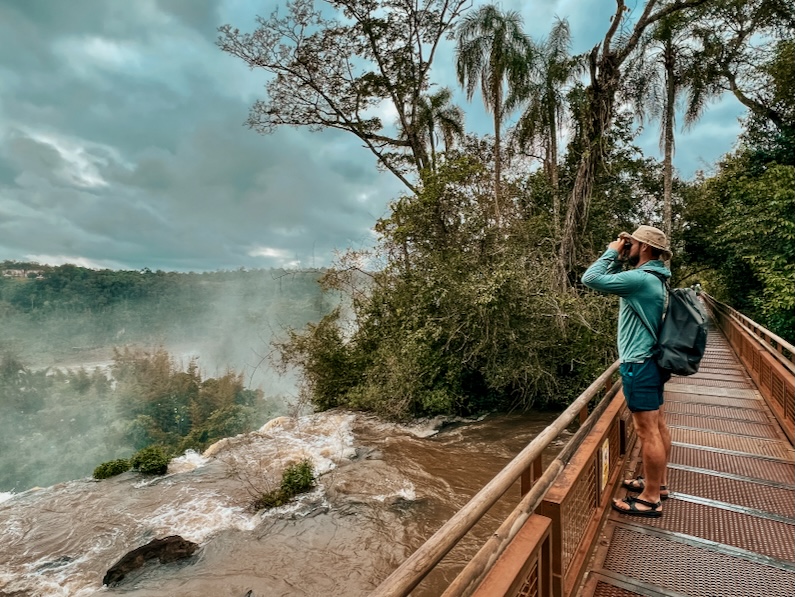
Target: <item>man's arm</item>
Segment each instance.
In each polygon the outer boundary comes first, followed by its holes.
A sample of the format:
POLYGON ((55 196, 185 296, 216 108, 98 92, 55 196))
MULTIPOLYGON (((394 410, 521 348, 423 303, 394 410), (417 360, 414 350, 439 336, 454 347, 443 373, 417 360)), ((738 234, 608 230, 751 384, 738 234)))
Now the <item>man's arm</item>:
POLYGON ((631 271, 621 272, 622 265, 618 259, 619 255, 618 247, 613 246, 623 241, 614 241, 600 257, 586 271, 582 277, 582 283, 588 287, 598 291, 621 296, 626 296, 636 291, 639 285, 638 277, 631 271))

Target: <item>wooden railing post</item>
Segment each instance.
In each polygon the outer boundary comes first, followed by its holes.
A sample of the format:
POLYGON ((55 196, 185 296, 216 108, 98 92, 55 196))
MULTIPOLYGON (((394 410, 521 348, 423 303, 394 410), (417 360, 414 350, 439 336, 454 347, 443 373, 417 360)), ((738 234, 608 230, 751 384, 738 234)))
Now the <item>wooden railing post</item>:
POLYGON ((543 470, 542 457, 540 456, 533 461, 533 482, 537 481, 541 477, 543 473, 544 468, 543 470))
POLYGON ((523 471, 520 481, 520 486, 521 496, 525 496, 530 490, 538 479, 543 475, 543 465, 542 458, 540 455, 532 462, 531 466, 523 471))
POLYGON ((531 489, 534 483, 533 472, 532 467, 529 467, 523 471, 520 478, 520 492, 521 496, 525 496, 531 489))
MULTIPOLYGON (((533 461, 532 467, 524 471, 521 477, 521 495, 523 496, 527 494, 535 482, 543 474, 543 465, 540 457, 533 461)), ((589 415, 587 403, 579 413, 579 422, 582 426, 588 418, 589 415)), ((604 394, 607 395, 612 389, 614 385, 614 381, 612 376, 606 379, 604 383, 604 394)))

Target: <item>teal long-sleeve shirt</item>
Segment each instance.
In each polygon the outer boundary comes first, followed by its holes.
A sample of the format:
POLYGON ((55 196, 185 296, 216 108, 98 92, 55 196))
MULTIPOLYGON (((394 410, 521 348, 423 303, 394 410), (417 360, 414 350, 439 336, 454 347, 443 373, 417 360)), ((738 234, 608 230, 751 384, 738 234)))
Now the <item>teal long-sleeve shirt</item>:
POLYGON ((615 249, 609 248, 586 271, 582 277, 582 283, 591 289, 620 296, 619 318, 617 339, 620 362, 641 362, 652 356, 655 347, 665 301, 665 287, 658 277, 644 271, 654 270, 669 279, 672 273, 658 260, 652 260, 633 270, 622 271, 622 262, 618 260, 619 254, 615 249), (656 332, 653 336, 647 325, 656 332))

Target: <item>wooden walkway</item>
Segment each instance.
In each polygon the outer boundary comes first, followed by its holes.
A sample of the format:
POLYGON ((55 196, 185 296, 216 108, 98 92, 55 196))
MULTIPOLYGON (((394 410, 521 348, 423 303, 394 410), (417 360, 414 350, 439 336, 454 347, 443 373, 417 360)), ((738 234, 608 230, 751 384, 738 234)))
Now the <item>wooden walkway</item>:
MULTIPOLYGON (((708 350, 698 374, 685 378, 673 378, 666 387, 666 418, 672 433, 673 447, 669 471, 671 498, 663 502, 664 515, 657 519, 634 518, 610 513, 581 592, 581 597, 627 597, 641 595, 648 597, 795 597, 795 452, 747 372, 717 328, 710 329, 708 350)), ((637 446, 626 472, 626 478, 634 477, 639 462, 637 446)), ((613 497, 623 497, 626 491, 620 488, 613 497)))

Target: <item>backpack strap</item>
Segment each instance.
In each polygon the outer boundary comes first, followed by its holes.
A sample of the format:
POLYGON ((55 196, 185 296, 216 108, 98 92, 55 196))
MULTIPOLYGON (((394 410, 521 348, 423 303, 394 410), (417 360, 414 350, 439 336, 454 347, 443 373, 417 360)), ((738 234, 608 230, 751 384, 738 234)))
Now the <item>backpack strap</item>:
POLYGON ((640 271, 651 274, 660 279, 668 291, 670 291, 670 285, 668 277, 667 277, 660 273, 652 270, 641 269, 640 271))
POLYGON ((658 272, 649 270, 641 270, 647 273, 654 275, 656 277, 663 283, 665 291, 664 304, 662 312, 662 321, 664 322, 667 312, 667 311, 671 289, 670 286, 669 278, 658 272))
MULTIPOLYGON (((661 321, 664 321, 666 316, 669 299, 670 285, 667 277, 657 272, 646 270, 639 270, 655 276, 664 284, 665 295, 661 321)), ((634 309, 633 309, 631 304, 627 303, 641 322, 651 334, 655 341, 655 345, 659 343, 658 332, 654 332, 641 315, 634 309)))

